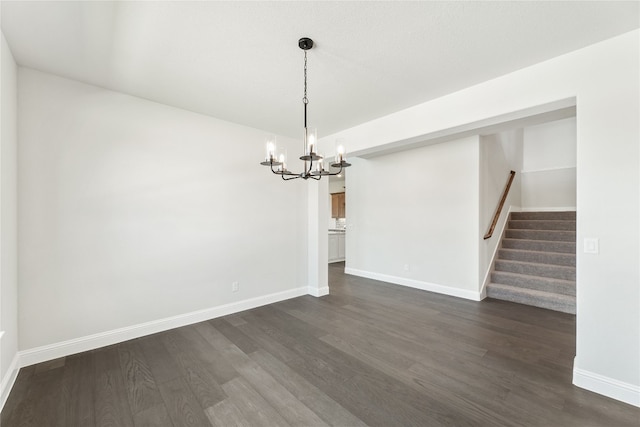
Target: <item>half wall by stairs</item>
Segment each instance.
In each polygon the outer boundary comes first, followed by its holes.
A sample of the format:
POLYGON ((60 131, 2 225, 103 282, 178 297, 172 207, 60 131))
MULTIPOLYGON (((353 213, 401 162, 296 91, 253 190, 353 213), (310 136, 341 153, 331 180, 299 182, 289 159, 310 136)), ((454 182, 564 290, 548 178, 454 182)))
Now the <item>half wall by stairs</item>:
POLYGON ((574 314, 576 310, 576 212, 512 212, 510 217, 491 272, 491 281, 487 286, 487 297, 494 298, 574 314))

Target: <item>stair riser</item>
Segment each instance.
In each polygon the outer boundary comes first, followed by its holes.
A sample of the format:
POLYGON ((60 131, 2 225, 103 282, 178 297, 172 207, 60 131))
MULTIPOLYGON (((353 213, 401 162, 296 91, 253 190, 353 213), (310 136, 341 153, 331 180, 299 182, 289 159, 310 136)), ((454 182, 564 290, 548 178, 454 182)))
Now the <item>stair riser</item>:
POLYGON ((516 239, 504 239, 502 242, 502 248, 537 251, 546 252, 563 253, 576 254, 576 247, 575 242, 543 241, 516 239))
POLYGON ((495 271, 503 271, 527 275, 538 276, 566 280, 575 281, 575 268, 551 265, 533 264, 528 264, 515 261, 508 261, 499 259, 495 261, 495 271))
POLYGON ((576 221, 576 211, 565 211, 563 212, 512 212, 510 219, 515 220, 571 220, 576 221))
POLYGON ((559 221, 537 220, 538 221, 530 220, 510 220, 508 223, 508 228, 511 229, 543 230, 555 230, 576 231, 576 225, 575 221, 559 221))
POLYGON ((527 262, 575 267, 576 265, 576 258, 574 254, 567 254, 553 253, 539 252, 515 250, 504 249, 500 249, 498 253, 498 259, 510 260, 527 262))
POLYGON ((576 242, 576 233, 569 231, 558 231, 536 230, 515 230, 507 229, 505 232, 505 237, 515 239, 542 240, 572 242, 576 242))
POLYGON ((547 292, 552 292, 565 295, 574 296, 576 295, 576 291, 575 282, 558 281, 554 279, 531 276, 515 276, 507 273, 494 271, 491 275, 491 282, 521 288, 532 289, 547 292))
POLYGON ((575 314, 576 240, 576 212, 511 212, 504 236, 498 251, 491 276, 491 282, 487 287, 487 293, 489 297, 568 313, 575 314))
POLYGON ((513 291, 495 290, 489 286, 487 289, 487 297, 514 302, 528 305, 572 314, 576 314, 575 305, 575 300, 569 301, 559 301, 556 299, 531 298, 527 295, 523 295, 517 292, 517 289, 513 291))

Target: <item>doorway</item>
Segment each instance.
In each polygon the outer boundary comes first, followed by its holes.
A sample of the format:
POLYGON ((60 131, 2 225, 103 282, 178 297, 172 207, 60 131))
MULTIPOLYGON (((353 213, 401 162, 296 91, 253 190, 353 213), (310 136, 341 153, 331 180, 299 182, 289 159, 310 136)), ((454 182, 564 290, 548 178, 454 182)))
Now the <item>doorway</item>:
POLYGON ((328 264, 340 263, 344 264, 346 260, 346 236, 347 232, 346 219, 346 188, 345 173, 344 171, 339 175, 330 177, 328 189, 329 204, 328 249, 328 264))

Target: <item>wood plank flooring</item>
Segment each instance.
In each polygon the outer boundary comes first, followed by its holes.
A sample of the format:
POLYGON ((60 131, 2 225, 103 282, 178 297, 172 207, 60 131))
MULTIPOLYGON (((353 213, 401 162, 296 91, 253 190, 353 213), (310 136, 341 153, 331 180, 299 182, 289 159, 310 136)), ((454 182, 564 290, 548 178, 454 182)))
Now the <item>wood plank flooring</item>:
POLYGON ((330 265, 330 295, 320 298, 306 296, 33 366, 22 369, 1 415, 2 427, 95 426, 388 426, 588 426, 619 427, 640 425, 640 409, 571 386, 573 357, 575 353, 575 316, 501 301, 472 302, 342 274, 344 264, 330 265))

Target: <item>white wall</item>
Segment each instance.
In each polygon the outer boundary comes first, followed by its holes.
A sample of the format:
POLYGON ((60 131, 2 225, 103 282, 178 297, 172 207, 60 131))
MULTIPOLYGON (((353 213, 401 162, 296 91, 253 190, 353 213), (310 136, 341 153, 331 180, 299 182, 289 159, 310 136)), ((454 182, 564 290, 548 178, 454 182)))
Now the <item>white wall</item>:
POLYGON ((523 171, 533 171, 576 167, 577 158, 576 147, 576 117, 572 117, 566 119, 549 122, 533 126, 524 127, 523 144, 523 171))
POLYGON ((521 174, 517 172, 522 170, 523 156, 523 129, 518 129, 480 137, 480 175, 479 222, 479 280, 481 286, 486 286, 485 279, 489 271, 495 251, 500 241, 502 231, 507 220, 510 207, 519 209, 521 204, 521 174), (512 170, 517 171, 510 188, 507 199, 501 212, 494 232, 491 238, 484 240, 484 236, 489 229, 506 184, 512 170))
POLYGON ((347 272, 426 289, 441 291, 474 299, 478 299, 478 244, 479 226, 477 216, 478 208, 479 136, 459 140, 368 159, 352 158, 354 172, 349 175, 348 207, 347 272))
MULTIPOLYGON (((284 182, 259 164, 264 155, 264 132, 31 70, 19 68, 18 114, 19 148, 19 302, 21 351, 191 313, 275 294, 282 297, 307 291, 306 182, 284 182), (232 294, 231 283, 238 280, 240 291, 232 294)), ((279 143, 292 144, 296 142, 280 138, 279 143)))
POLYGON ((326 214, 330 208, 329 201, 327 197, 328 189, 328 180, 322 179, 319 181, 309 180, 307 190, 307 262, 306 266, 307 270, 307 281, 310 294, 314 296, 322 296, 329 294, 328 279, 328 237, 329 219, 326 214))
POLYGON ((327 137, 329 139, 344 138, 352 152, 414 138, 566 99, 577 99, 577 236, 579 249, 585 237, 600 238, 600 254, 577 253, 577 353, 574 368, 574 383, 600 393, 640 405, 640 222, 640 154, 639 95, 640 29, 605 41, 384 117, 327 137))
POLYGON ((524 128, 524 143, 522 177, 522 209, 533 210, 551 208, 565 208, 576 209, 576 174, 577 154, 576 117, 565 119, 524 128))
POLYGON ((329 184, 329 193, 336 193, 345 192, 345 186, 346 188, 345 179, 341 179, 343 180, 330 181, 329 184))
POLYGON ((16 156, 17 144, 17 67, 3 34, 0 48, 1 58, 1 76, 0 95, 1 99, 0 114, 1 119, 0 150, 0 331, 4 331, 0 343, 0 409, 4 403, 16 373, 14 363, 18 348, 17 251, 17 160, 16 156))

